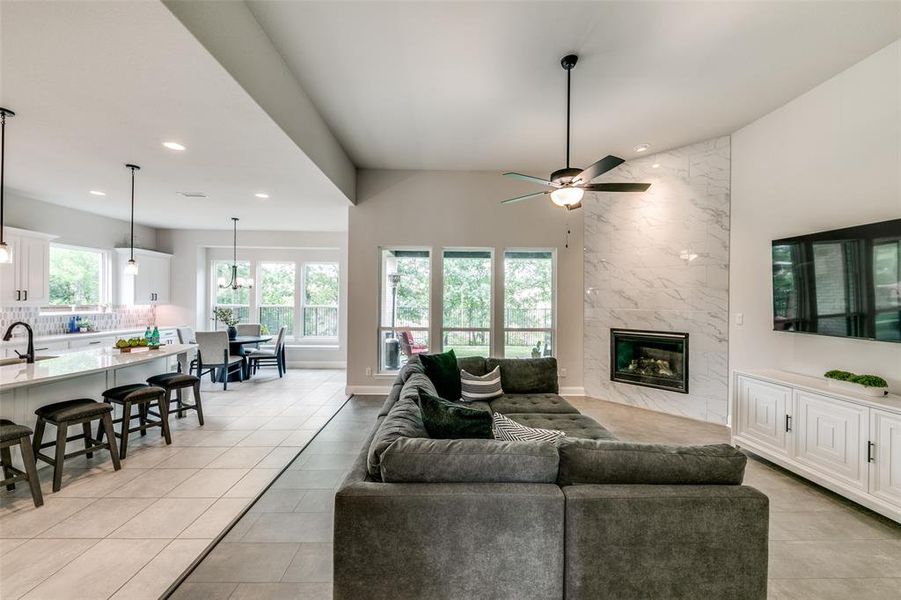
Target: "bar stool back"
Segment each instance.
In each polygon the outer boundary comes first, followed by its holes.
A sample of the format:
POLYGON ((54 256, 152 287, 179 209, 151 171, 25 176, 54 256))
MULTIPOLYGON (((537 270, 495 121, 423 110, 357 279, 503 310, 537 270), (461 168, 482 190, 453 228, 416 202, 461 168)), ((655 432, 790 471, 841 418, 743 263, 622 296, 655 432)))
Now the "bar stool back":
MULTIPOLYGON (((199 424, 203 426, 204 422, 200 391, 201 379, 197 376, 176 372, 154 375, 146 380, 149 385, 159 387, 165 390, 165 395, 171 412, 171 404, 175 402, 177 418, 183 418, 187 410, 196 410, 199 424), (185 388, 193 388, 193 404, 187 403, 182 396, 185 388), (173 389, 176 393, 176 397, 172 398, 173 389)), ((160 414, 149 413, 161 418, 160 414)))
POLYGON ((61 487, 64 460, 84 454, 91 459, 94 451, 105 449, 109 450, 115 471, 120 469, 119 455, 112 438, 113 430, 111 414, 113 407, 90 399, 76 399, 51 404, 38 408, 35 412, 37 418, 33 443, 33 452, 36 460, 42 460, 54 466, 53 491, 57 492, 61 487), (57 427, 56 442, 42 443, 45 427, 48 422, 57 427), (65 451, 67 442, 84 439, 84 449, 67 454, 65 451), (68 427, 82 424, 82 433, 68 438, 68 427), (91 425, 92 421, 99 421, 97 440, 91 438, 91 425), (40 449, 55 446, 54 458, 41 454, 40 449), (101 438, 105 430, 111 442, 103 443, 101 438))
MULTIPOLYGON (((122 417, 112 421, 120 424, 119 431, 113 434, 120 439, 119 455, 122 459, 126 458, 129 434, 138 431, 145 437, 147 428, 160 427, 167 445, 172 443, 168 420, 168 404, 165 390, 159 387, 139 383, 114 387, 103 392, 104 402, 108 404, 117 404, 122 406, 122 417), (150 413, 149 409, 155 402, 158 406, 159 413, 150 413), (135 419, 139 419, 140 423, 135 427, 131 427, 131 421, 135 419), (138 414, 132 414, 132 407, 138 407, 138 414), (150 418, 151 414, 158 417, 157 421, 150 418)), ((98 431, 98 439, 102 439, 102 431, 98 431)))
POLYGON ((35 507, 43 506, 43 498, 39 480, 37 474, 31 439, 32 429, 5 419, 0 419, 0 462, 2 466, 4 480, 0 481, 0 485, 5 485, 7 490, 15 490, 15 482, 23 480, 28 482, 35 507), (10 446, 19 446, 25 471, 20 470, 12 465, 10 446))

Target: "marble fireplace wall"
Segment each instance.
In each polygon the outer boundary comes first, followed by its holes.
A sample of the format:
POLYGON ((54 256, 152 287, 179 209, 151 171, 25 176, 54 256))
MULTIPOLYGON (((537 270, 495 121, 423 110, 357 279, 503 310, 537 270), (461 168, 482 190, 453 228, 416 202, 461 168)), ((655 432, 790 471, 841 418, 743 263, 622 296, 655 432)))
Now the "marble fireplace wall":
POLYGON ((584 200, 584 383, 587 395, 710 422, 726 423, 728 412, 728 286, 730 206, 730 140, 728 136, 629 161, 596 181, 649 182, 653 187, 645 194, 588 194, 584 200), (689 333, 689 395, 610 381, 610 327, 689 333))

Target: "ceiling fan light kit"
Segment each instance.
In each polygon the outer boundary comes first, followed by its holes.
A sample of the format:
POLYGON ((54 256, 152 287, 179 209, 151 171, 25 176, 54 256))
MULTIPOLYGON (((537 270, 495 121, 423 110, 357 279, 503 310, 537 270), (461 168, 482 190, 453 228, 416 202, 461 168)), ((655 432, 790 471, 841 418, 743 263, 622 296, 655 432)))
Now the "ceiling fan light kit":
POLYGON ((651 184, 637 183, 607 183, 591 184, 592 180, 622 164, 624 159, 610 155, 597 161, 586 169, 570 167, 571 109, 571 72, 578 62, 578 55, 570 54, 561 58, 561 66, 567 72, 566 94, 567 98, 566 111, 566 167, 553 172, 548 179, 512 172, 503 175, 551 187, 555 189, 528 194, 502 201, 502 204, 514 203, 538 196, 549 195, 553 204, 572 210, 579 208, 585 191, 620 192, 645 192, 651 184))

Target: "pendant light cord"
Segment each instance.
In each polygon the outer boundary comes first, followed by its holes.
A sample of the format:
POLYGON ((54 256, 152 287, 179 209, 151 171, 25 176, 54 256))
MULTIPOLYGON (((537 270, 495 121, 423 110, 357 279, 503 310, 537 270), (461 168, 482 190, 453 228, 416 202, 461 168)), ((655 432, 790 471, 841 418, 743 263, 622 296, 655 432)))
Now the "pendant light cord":
POLYGON ((3 244, 4 203, 4 190, 5 186, 4 175, 5 151, 5 138, 6 112, 2 111, 0 114, 0 244, 3 244))
POLYGON ((134 218, 135 186, 135 168, 130 166, 131 172, 131 212, 130 235, 131 240, 130 245, 130 258, 131 262, 134 262, 134 218))
POLYGON ((571 68, 567 70, 567 98, 566 121, 566 168, 570 169, 570 123, 571 101, 570 99, 571 95, 571 68))

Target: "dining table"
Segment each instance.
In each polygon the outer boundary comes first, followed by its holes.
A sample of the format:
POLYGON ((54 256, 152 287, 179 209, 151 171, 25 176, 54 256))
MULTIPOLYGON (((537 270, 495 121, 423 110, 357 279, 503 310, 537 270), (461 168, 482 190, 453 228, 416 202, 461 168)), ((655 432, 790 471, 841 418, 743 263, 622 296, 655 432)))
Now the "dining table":
MULTIPOLYGON (((231 355, 245 357, 242 366, 242 374, 244 380, 250 378, 250 366, 246 356, 248 352, 246 346, 269 342, 274 338, 269 335, 239 335, 229 340, 229 351, 231 355)), ((229 381, 235 381, 239 379, 235 373, 229 373, 229 381)))

